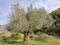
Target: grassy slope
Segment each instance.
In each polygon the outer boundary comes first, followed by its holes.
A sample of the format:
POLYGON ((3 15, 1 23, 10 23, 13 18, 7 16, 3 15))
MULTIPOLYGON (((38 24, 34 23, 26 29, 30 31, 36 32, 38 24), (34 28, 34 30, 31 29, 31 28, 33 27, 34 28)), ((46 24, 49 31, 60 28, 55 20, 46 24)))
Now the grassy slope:
MULTIPOLYGON (((30 43, 30 44, 41 45, 60 45, 60 39, 50 39, 46 41, 40 41, 32 40, 31 38, 30 43)), ((24 43, 22 41, 21 39, 16 41, 15 39, 15 42, 12 42, 8 43, 1 39, 0 38, 0 43, 3 45, 20 45, 21 43, 20 42, 24 43)), ((27 45, 26 43, 25 45, 27 45)), ((25 44, 23 44, 23 45, 24 45, 25 44)))
POLYGON ((54 39, 53 40, 41 41, 35 41, 31 40, 33 44, 34 41, 35 42, 39 44, 40 45, 60 45, 60 40, 54 39))
POLYGON ((9 42, 6 42, 0 38, 0 44, 2 44, 2 45, 30 45, 30 44, 33 44, 34 45, 35 44, 35 45, 60 45, 60 39, 56 39, 57 38, 51 37, 51 38, 49 38, 49 40, 46 40, 46 41, 41 41, 41 40, 40 41, 34 40, 34 39, 30 39, 30 43, 29 44, 25 44, 24 42, 22 42, 23 35, 20 34, 19 36, 20 36, 18 40, 16 40, 14 38, 11 38, 12 37, 8 38, 8 40, 9 42), (15 41, 12 42, 12 40, 15 40, 15 41), (21 42, 22 42, 22 43, 21 42))

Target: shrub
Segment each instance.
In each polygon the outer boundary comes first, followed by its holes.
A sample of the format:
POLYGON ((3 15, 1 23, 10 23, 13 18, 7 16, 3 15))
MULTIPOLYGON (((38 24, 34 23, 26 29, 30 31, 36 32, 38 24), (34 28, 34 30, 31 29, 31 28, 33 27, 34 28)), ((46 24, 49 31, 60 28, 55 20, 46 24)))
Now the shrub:
POLYGON ((31 39, 34 39, 40 41, 40 40, 45 41, 49 38, 49 36, 45 34, 40 34, 38 35, 33 35, 32 34, 31 39))
POLYGON ((47 35, 43 34, 42 35, 38 35, 38 38, 37 36, 36 40, 40 40, 45 41, 48 39, 47 35))

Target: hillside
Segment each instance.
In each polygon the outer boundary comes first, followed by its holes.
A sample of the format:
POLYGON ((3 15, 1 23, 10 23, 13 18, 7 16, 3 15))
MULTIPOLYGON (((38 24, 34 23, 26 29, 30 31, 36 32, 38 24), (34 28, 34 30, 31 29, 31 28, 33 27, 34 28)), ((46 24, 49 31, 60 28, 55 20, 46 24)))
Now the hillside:
POLYGON ((59 8, 55 10, 50 13, 54 19, 59 18, 60 18, 60 8, 59 8))
POLYGON ((50 13, 50 15, 54 18, 52 19, 56 20, 52 26, 48 29, 47 33, 50 33, 51 35, 60 36, 60 8, 59 8, 55 10, 50 13))

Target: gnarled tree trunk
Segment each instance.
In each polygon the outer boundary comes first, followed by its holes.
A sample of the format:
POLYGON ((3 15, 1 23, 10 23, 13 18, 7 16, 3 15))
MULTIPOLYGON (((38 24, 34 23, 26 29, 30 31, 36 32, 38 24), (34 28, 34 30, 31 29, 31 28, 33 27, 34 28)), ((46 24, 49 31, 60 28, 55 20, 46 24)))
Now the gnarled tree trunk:
POLYGON ((30 42, 29 41, 29 31, 25 31, 24 34, 24 41, 30 42))

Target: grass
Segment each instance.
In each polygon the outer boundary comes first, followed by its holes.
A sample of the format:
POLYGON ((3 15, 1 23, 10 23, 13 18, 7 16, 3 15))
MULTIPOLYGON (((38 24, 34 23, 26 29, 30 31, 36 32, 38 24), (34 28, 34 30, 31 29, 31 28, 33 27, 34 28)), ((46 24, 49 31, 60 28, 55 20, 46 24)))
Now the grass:
POLYGON ((60 38, 59 40, 57 39, 53 39, 51 40, 41 41, 31 40, 31 43, 38 43, 38 45, 60 45, 60 38))
MULTIPOLYGON (((59 40, 57 39, 50 40, 44 41, 37 41, 33 39, 31 39, 30 42, 30 44, 41 45, 60 45, 60 38, 59 40)), ((1 39, 0 38, 0 43, 3 45, 20 45, 20 42, 23 40, 17 40, 14 42, 12 42, 8 43, 1 39)))
POLYGON ((30 39, 30 41, 29 44, 27 42, 22 42, 23 41, 21 37, 20 39, 16 40, 14 38, 11 38, 12 37, 8 38, 8 42, 6 42, 2 38, 0 38, 0 44, 2 44, 2 45, 30 45, 31 43, 32 45, 60 45, 60 39, 52 38, 45 41, 39 40, 39 41, 33 39, 30 39), (13 40, 14 40, 14 41, 13 40), (21 42, 22 42, 22 43, 21 42))

